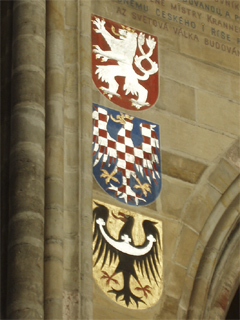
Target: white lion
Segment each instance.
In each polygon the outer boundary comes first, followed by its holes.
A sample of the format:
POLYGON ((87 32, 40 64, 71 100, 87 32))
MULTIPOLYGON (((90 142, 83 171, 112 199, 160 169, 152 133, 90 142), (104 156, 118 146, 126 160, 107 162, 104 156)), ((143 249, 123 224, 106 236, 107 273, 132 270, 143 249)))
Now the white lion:
POLYGON ((145 53, 142 47, 145 41, 145 36, 142 32, 138 35, 130 28, 122 26, 123 29, 119 29, 116 34, 115 29, 112 25, 112 32, 120 38, 116 38, 107 31, 105 27, 105 20, 100 20, 98 17, 92 22, 96 26, 95 33, 101 33, 111 50, 107 51, 102 50, 98 45, 94 45, 93 51, 96 55, 96 59, 103 58, 100 60, 104 62, 112 59, 117 61, 118 65, 97 65, 96 75, 98 73, 98 79, 109 84, 108 88, 104 87, 100 87, 103 92, 107 94, 109 99, 111 99, 113 95, 120 96, 117 92, 119 87, 115 77, 120 76, 125 77, 125 82, 123 87, 126 95, 130 93, 138 96, 137 100, 131 99, 133 105, 138 109, 144 106, 148 106, 150 104, 147 102, 148 92, 137 80, 147 80, 150 76, 158 71, 157 63, 152 61, 150 58, 156 45, 155 40, 149 36, 146 42, 149 49, 149 53, 145 53), (151 66, 151 70, 147 70, 142 67, 141 62, 145 59, 147 59, 151 66), (135 72, 133 68, 133 62, 143 74, 144 75, 140 75, 135 72), (137 47, 138 44, 142 56, 135 56, 137 47))

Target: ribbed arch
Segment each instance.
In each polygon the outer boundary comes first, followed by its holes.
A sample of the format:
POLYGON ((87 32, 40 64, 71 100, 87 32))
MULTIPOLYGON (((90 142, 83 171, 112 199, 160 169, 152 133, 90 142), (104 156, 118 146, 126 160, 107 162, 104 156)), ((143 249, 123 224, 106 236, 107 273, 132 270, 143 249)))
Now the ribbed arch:
MULTIPOLYGON (((217 220, 214 230, 208 242, 206 243, 204 251, 201 258, 196 276, 194 280, 188 311, 187 319, 211 319, 214 313, 214 319, 224 319, 224 315, 227 313, 228 307, 239 283, 235 286, 235 281, 240 275, 240 268, 236 268, 237 262, 239 266, 239 246, 237 249, 237 244, 239 240, 239 230, 238 226, 239 220, 239 204, 237 200, 239 196, 239 194, 234 197, 232 190, 239 179, 237 179, 224 195, 229 197, 233 196, 233 199, 229 206, 222 214, 221 219, 217 220), (216 285, 221 281, 223 285, 216 285), (223 279, 223 278, 225 278, 226 284, 223 279), (225 287, 228 288, 225 292, 225 287)), ((214 212, 218 212, 218 208, 220 208, 220 203, 218 203, 215 208, 214 212)), ((209 223, 206 223, 205 228, 209 227, 209 223)), ((211 219, 211 224, 214 224, 213 219, 211 219)))
POLYGON ((236 291, 240 283, 240 274, 239 245, 239 220, 235 227, 232 231, 226 242, 225 246, 214 272, 212 279, 211 285, 209 290, 208 299, 206 306, 204 315, 204 319, 212 319, 214 318, 225 319, 226 315, 236 291))
MULTIPOLYGON (((178 309, 178 319, 224 319, 239 284, 240 274, 239 248, 238 246, 240 237, 239 232, 240 208, 239 204, 240 176, 238 176, 233 180, 222 194, 209 215, 201 231, 188 267, 184 286, 178 309), (192 273, 195 268, 196 272, 192 273)), ((209 182, 209 177, 206 182, 202 187, 204 189, 209 182)), ((219 172, 219 163, 214 170, 219 172)), ((232 162, 231 166, 236 170, 236 166, 232 162)))

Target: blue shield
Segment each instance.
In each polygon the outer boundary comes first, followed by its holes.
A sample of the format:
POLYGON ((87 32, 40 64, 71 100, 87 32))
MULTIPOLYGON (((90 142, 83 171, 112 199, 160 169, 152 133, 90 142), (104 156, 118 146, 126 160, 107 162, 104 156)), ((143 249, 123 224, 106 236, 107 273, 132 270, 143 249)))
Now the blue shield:
POLYGON ((93 154, 93 173, 95 178, 99 184, 108 194, 122 202, 134 206, 147 205, 155 201, 160 192, 161 186, 161 172, 160 149, 159 126, 153 123, 95 104, 93 104, 93 111, 92 115, 93 121, 93 140, 92 144, 93 154))

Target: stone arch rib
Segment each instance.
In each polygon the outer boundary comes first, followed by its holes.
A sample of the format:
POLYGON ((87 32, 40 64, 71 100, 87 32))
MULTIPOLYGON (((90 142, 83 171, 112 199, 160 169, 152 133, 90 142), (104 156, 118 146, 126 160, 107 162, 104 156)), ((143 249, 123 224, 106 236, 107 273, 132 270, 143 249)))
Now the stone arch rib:
POLYGON ((196 247, 204 247, 198 266, 197 272, 193 282, 192 291, 190 296, 187 314, 187 319, 210 319, 215 309, 215 319, 221 319, 226 312, 236 289, 235 287, 235 281, 240 275, 240 270, 235 268, 235 272, 231 273, 231 266, 235 265, 237 258, 239 264, 239 251, 235 257, 231 254, 232 250, 237 251, 236 238, 239 242, 239 222, 240 218, 239 213, 239 184, 240 180, 238 177, 221 197, 208 219, 201 233, 196 247), (217 286, 217 281, 222 274, 230 273, 228 281, 222 281, 222 285, 217 286), (219 317, 217 318, 216 309, 217 307, 219 317), (211 234, 207 232, 210 228, 212 230, 211 234), (226 287, 228 292, 223 293, 226 287), (227 299, 224 304, 222 299, 227 299))
MULTIPOLYGON (((239 251, 236 246, 240 239, 239 235, 240 205, 239 201, 240 189, 239 160, 237 155, 238 151, 238 146, 234 145, 219 162, 215 169, 207 179, 200 191, 210 187, 215 189, 219 196, 212 208, 205 206, 208 212, 205 212, 206 220, 203 226, 199 231, 199 237, 194 250, 187 270, 184 287, 182 293, 179 303, 178 312, 178 319, 211 319, 215 311, 214 319, 222 319, 227 312, 236 290, 239 283, 240 271, 236 266, 239 261, 239 251), (219 274, 223 277, 227 272, 230 276, 225 278, 220 282, 219 274), (235 252, 235 257, 236 258, 230 253, 235 252), (230 272, 234 270, 233 266, 235 266, 235 272, 230 272), (215 308, 219 308, 217 314, 215 308)), ((186 216, 192 212, 195 207, 190 205, 187 209, 186 216)))

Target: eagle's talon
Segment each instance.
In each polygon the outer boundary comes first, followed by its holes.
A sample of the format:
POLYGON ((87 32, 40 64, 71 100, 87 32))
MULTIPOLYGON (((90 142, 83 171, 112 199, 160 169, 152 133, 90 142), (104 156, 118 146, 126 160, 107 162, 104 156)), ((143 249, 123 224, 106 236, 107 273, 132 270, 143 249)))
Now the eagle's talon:
POLYGON ((105 183, 107 184, 111 182, 111 180, 116 181, 114 182, 120 183, 118 179, 115 177, 113 176, 118 173, 116 171, 112 171, 110 174, 107 170, 103 169, 101 169, 102 173, 103 172, 100 176, 100 178, 105 178, 105 183))
POLYGON ((113 278, 115 274, 114 272, 110 277, 109 274, 107 272, 103 271, 102 272, 104 275, 100 278, 103 279, 107 279, 106 284, 107 285, 109 285, 110 281, 112 281, 116 284, 120 284, 119 283, 116 279, 113 279, 113 278))
POLYGON ((147 299, 148 296, 147 293, 152 295, 151 291, 149 290, 152 289, 149 285, 147 285, 144 287, 142 287, 142 286, 139 281, 140 287, 136 287, 135 290, 139 291, 143 291, 144 295, 147 299))

